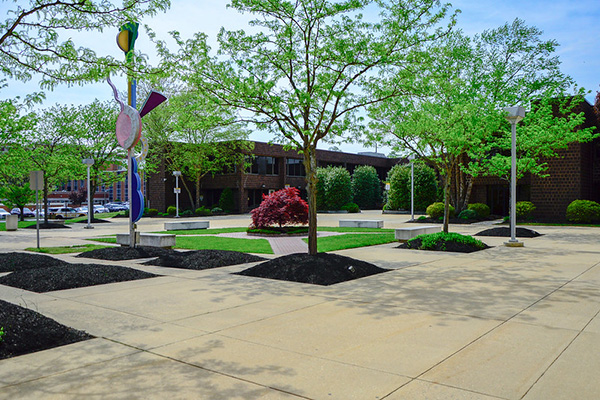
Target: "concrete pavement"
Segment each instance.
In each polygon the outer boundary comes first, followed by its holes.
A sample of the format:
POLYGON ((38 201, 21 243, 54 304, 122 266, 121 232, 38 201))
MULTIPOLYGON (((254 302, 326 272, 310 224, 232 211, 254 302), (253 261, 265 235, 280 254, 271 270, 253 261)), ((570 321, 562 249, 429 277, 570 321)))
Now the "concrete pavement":
MULTIPOLYGON (((394 244, 347 250, 338 253, 390 268, 394 271, 327 287, 230 275, 249 265, 192 271, 138 265, 141 260, 114 263, 164 275, 157 278, 40 294, 0 286, 0 299, 29 307, 64 324, 91 333, 97 339, 0 361, 0 398, 54 399, 105 398, 275 399, 595 399, 600 397, 600 316, 600 230, 596 228, 533 227, 545 236, 524 240, 525 248, 501 247, 506 238, 482 238, 494 248, 471 254, 438 253, 396 249, 394 244)), ((126 225, 99 226, 92 232, 79 228, 42 233, 42 246, 79 244, 84 236, 126 231, 126 225)), ((1 250, 16 250, 35 245, 35 231, 0 232, 1 250)), ((249 216, 211 217, 211 227, 248 226, 249 216)), ((364 212, 362 219, 385 219, 385 227, 403 226, 408 216, 364 212)), ((148 232, 162 229, 160 220, 141 221, 140 230, 148 232)), ((340 215, 319 215, 319 224, 336 226, 340 215)), ((473 234, 483 227, 451 226, 452 231, 473 234)), ((64 260, 80 260, 64 254, 64 260)))

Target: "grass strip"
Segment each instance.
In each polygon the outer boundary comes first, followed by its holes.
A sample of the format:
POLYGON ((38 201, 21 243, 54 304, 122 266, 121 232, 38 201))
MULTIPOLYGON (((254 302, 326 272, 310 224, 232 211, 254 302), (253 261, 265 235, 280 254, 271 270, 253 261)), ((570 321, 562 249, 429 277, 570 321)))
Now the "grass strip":
POLYGON ((251 239, 233 238, 209 236, 197 236, 191 237, 181 236, 176 238, 176 248, 196 250, 228 250, 249 253, 273 254, 273 251, 267 239, 251 239))
MULTIPOLYGON (((317 248, 318 252, 327 252, 362 247, 383 244, 394 242, 396 241, 394 233, 383 233, 381 234, 351 234, 332 236, 321 237, 317 239, 317 248)), ((308 243, 308 239, 301 239, 303 240, 308 243)))
POLYGON ((57 254, 78 253, 104 248, 111 247, 113 246, 109 246, 90 244, 86 244, 84 245, 65 246, 49 247, 31 248, 26 248, 27 251, 43 253, 48 254, 57 254))

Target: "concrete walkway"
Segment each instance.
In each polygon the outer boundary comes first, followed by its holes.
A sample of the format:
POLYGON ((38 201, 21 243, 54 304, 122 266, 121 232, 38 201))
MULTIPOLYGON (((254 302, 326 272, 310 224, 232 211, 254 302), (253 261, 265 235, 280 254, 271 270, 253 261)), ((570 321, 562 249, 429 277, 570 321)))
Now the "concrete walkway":
MULTIPOLYGON (((503 248, 503 238, 482 238, 494 248, 471 254, 458 254, 401 250, 391 244, 338 252, 394 270, 383 274, 326 287, 232 275, 249 265, 197 271, 142 266, 135 262, 117 263, 164 275, 158 278, 39 294, 0 285, 0 298, 35 310, 62 323, 95 335, 97 339, 0 361, 0 399, 129 399, 133 398, 234 399, 596 399, 600 397, 600 247, 599 228, 538 227, 543 237, 525 240, 525 248, 503 248)), ((5 251, 35 239, 35 231, 10 233, 0 232, 0 244, 5 251)), ((47 243, 76 244, 88 233, 81 229, 42 239, 47 243)), ((211 227, 246 226, 244 217, 211 221, 211 227)), ((385 227, 403 226, 407 216, 384 215, 385 227)), ((451 231, 474 234, 482 227, 452 226, 451 231)), ((327 216, 318 222, 335 226, 335 217, 327 216)), ((71 255, 62 259, 74 261, 71 255)))

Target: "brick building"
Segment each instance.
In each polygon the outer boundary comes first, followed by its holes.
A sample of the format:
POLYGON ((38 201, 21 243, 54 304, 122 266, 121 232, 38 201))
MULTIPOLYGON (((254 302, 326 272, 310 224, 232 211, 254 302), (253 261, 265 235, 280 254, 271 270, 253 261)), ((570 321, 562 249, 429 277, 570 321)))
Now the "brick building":
MULTIPOLYGON (((201 183, 202 204, 211 207, 216 205, 223 190, 228 187, 233 191, 237 212, 247 212, 260 204, 263 195, 290 186, 298 188, 302 196, 306 199, 306 186, 304 168, 302 161, 302 156, 293 150, 285 150, 282 145, 254 142, 252 165, 245 171, 241 168, 236 168, 234 173, 226 174, 219 174, 213 177, 204 177, 201 183)), ((318 167, 331 166, 341 166, 347 168, 351 174, 356 166, 369 165, 375 167, 380 178, 384 180, 390 168, 397 163, 399 159, 390 159, 381 154, 371 153, 354 154, 323 150, 317 150, 318 167)), ((152 174, 148 180, 147 207, 155 208, 164 213, 167 207, 175 204, 175 195, 173 191, 176 179, 163 166, 158 173, 152 174)), ((189 197, 183 188, 179 200, 181 209, 192 209, 189 197)), ((190 182, 189 187, 194 187, 190 182)))
MULTIPOLYGON (((539 220, 565 220, 567 206, 574 200, 580 199, 600 202, 600 137, 588 143, 570 143, 567 149, 557 151, 560 157, 544 159, 548 166, 548 177, 544 178, 533 175, 527 175, 517 181, 517 201, 532 201, 537 208, 533 215, 539 220)), ((489 205, 493 214, 508 215, 509 205, 509 182, 494 177, 476 178, 474 183, 469 203, 481 202, 489 205)), ((584 112, 586 121, 581 128, 591 127, 600 125, 593 108, 588 102, 584 100, 575 112, 584 112)))

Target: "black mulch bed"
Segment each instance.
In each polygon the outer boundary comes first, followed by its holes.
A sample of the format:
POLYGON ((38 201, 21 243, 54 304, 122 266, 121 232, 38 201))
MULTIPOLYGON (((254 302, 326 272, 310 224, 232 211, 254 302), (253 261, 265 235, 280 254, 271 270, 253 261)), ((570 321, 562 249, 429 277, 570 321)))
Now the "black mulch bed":
POLYGON ((67 327, 34 311, 0 300, 0 327, 3 327, 5 334, 0 344, 0 360, 12 357, 40 351, 93 338, 94 337, 84 332, 67 327))
POLYGON ((142 265, 149 265, 196 270, 201 270, 222 267, 232 265, 256 262, 265 260, 265 258, 245 253, 233 251, 215 250, 197 250, 199 251, 178 252, 174 252, 170 254, 164 255, 154 260, 147 261, 142 265))
POLYGON ((31 253, 25 253, 13 252, 11 253, 0 253, 0 272, 9 272, 16 271, 39 268, 52 267, 62 265, 66 262, 49 256, 31 253))
MULTIPOLYGON (((110 223, 110 221, 106 219, 99 219, 93 218, 91 221, 92 224, 101 223, 110 223)), ((88 220, 86 219, 83 220, 75 221, 75 223, 79 223, 86 224, 88 223, 88 220)))
POLYGON ((116 247, 111 247, 83 252, 75 257, 98 259, 116 261, 137 259, 144 258, 152 258, 171 255, 180 252, 170 249, 164 249, 159 247, 143 246, 132 248, 125 246, 114 246, 116 247))
POLYGON ((18 288, 39 293, 98 285, 156 277, 157 275, 129 268, 117 266, 94 264, 72 264, 64 262, 63 264, 50 267, 46 267, 16 271, 0 278, 0 284, 18 288))
POLYGON ((366 262, 335 254, 321 253, 314 255, 303 253, 297 253, 276 258, 237 273, 239 275, 314 284, 327 286, 389 271, 366 262))
MULTIPOLYGON (((466 253, 470 253, 490 248, 490 246, 485 245, 485 248, 480 248, 472 244, 462 243, 451 241, 443 242, 445 241, 439 241, 436 245, 435 249, 427 250, 430 251, 442 251, 451 252, 466 253)), ((420 249, 423 240, 416 238, 401 244, 396 248, 407 249, 420 249)))
MULTIPOLYGON (((511 237, 510 227, 496 227, 494 228, 488 229, 477 233, 473 236, 485 236, 506 237, 511 237)), ((516 237, 528 238, 532 238, 542 236, 542 234, 530 229, 526 228, 516 227, 516 237)))
MULTIPOLYGON (((40 229, 70 229, 70 227, 63 224, 53 223, 40 223, 39 226, 40 229)), ((34 224, 23 228, 26 229, 37 229, 37 228, 36 224, 34 224)))

